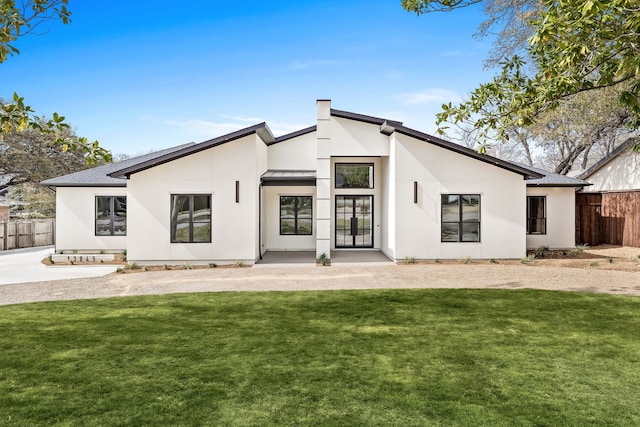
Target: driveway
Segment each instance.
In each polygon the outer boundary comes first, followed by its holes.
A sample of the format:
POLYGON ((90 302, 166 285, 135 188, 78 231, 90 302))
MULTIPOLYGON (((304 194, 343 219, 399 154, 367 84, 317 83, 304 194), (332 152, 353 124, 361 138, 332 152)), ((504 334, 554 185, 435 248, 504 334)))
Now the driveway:
POLYGON ((36 282, 97 277, 106 275, 116 271, 118 266, 62 266, 46 266, 40 262, 55 251, 52 246, 4 251, 0 251, 0 285, 6 285, 10 284, 36 282))

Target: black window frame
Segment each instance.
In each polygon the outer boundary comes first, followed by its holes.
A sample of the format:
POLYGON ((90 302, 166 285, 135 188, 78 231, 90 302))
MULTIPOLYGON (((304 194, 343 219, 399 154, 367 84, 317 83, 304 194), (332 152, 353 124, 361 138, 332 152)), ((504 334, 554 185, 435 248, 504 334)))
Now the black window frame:
POLYGON ((532 195, 527 197, 527 235, 547 235, 547 196, 532 195), (531 199, 535 199, 542 200, 543 213, 543 217, 533 216, 531 214, 531 199), (537 223, 542 219, 542 223, 543 231, 532 231, 532 225, 537 223))
POLYGON ((96 195, 94 201, 94 235, 97 237, 109 237, 113 236, 118 237, 127 235, 127 218, 126 201, 127 197, 124 195, 96 195), (108 210, 109 220, 109 234, 98 234, 98 199, 109 199, 109 206, 108 210), (124 199, 124 203, 125 207, 124 212, 125 212, 124 219, 125 217, 124 233, 120 234, 116 234, 116 211, 115 207, 116 203, 116 199, 124 199))
POLYGON ((375 173, 375 166, 373 162, 336 162, 334 166, 334 188, 339 189, 374 189, 375 185, 375 179, 374 181, 375 173), (338 185, 338 166, 365 166, 370 168, 370 185, 364 186, 350 186, 338 185))
POLYGON ((285 236, 308 236, 313 235, 313 196, 309 195, 281 195, 279 199, 279 211, 280 209, 279 222, 280 220, 279 227, 280 235, 285 236), (310 228, 308 233, 303 233, 299 232, 298 222, 299 218, 298 219, 299 207, 301 206, 300 201, 301 198, 309 199, 311 203, 310 205, 311 213, 310 228), (289 219, 287 218, 283 218, 282 213, 282 207, 283 199, 291 199, 292 197, 294 200, 294 228, 293 233, 283 233, 283 219, 289 219))
POLYGON ((441 243, 481 243, 481 194, 473 193, 447 193, 445 194, 441 194, 441 243), (454 196, 458 197, 458 221, 444 221, 445 212, 444 214, 445 203, 443 201, 445 197, 449 197, 454 196), (477 197, 478 215, 477 214, 478 219, 472 221, 464 219, 463 200, 464 197, 477 197), (457 240, 444 240, 443 237, 445 224, 458 224, 458 233, 457 240), (464 224, 477 224, 477 228, 478 232, 477 236, 477 240, 464 240, 464 224))
POLYGON ((182 244, 194 244, 203 243, 207 244, 212 242, 212 195, 203 193, 196 193, 192 194, 171 194, 170 201, 170 237, 171 243, 182 244), (174 199, 178 197, 188 197, 189 202, 188 210, 189 214, 188 223, 189 230, 188 235, 188 241, 180 240, 176 239, 177 221, 177 215, 174 215, 174 199), (194 197, 208 197, 209 217, 209 221, 194 221, 194 197), (194 224, 208 224, 209 226, 208 240, 202 240, 194 241, 194 224))

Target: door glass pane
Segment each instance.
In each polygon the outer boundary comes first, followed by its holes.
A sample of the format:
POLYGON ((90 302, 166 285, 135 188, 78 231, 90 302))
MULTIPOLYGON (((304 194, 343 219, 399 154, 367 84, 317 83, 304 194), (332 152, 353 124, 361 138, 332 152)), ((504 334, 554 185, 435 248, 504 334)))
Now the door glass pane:
POLYGON ((351 209, 347 209, 347 200, 342 196, 336 196, 336 225, 335 223, 336 231, 336 247, 344 247, 351 244, 350 240, 350 227, 351 209))

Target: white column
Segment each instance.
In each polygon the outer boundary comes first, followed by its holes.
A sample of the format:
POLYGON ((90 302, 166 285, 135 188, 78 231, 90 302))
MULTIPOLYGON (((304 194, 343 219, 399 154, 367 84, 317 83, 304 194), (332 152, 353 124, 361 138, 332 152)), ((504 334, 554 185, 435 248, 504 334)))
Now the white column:
POLYGON ((316 192, 317 196, 316 203, 316 257, 320 257, 323 253, 330 258, 331 254, 331 171, 330 163, 331 143, 331 100, 317 100, 317 141, 316 192))

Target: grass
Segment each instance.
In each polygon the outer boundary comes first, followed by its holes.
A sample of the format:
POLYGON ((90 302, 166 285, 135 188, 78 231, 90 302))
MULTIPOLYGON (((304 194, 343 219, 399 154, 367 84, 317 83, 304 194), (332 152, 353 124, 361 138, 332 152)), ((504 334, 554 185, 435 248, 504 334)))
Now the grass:
POLYGON ((527 290, 437 290, 421 289, 314 292, 222 293, 152 296, 0 306, 0 425, 236 425, 423 426, 636 425, 640 424, 640 298, 527 290))

